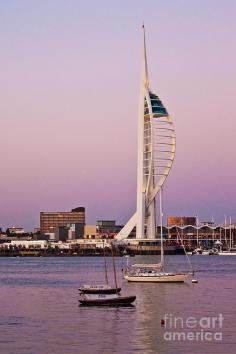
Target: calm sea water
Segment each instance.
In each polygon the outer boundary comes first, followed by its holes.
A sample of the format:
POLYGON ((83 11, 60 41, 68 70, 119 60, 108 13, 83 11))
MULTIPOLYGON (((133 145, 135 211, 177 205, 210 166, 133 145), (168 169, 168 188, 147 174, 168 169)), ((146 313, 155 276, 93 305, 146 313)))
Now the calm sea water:
MULTIPOLYGON (((199 280, 199 284, 153 284, 127 283, 122 279, 121 270, 127 260, 123 258, 116 258, 119 284, 123 286, 123 294, 134 294, 138 297, 135 306, 124 308, 81 307, 78 303, 78 287, 83 284, 103 282, 103 259, 95 257, 73 258, 0 258, 0 354, 75 354, 112 353, 175 354, 236 353, 236 257, 216 256, 196 256, 191 258, 194 268, 198 270, 195 277, 199 280), (204 340, 198 339, 188 340, 172 338, 174 332, 194 333, 199 332, 222 332, 222 339, 204 340), (206 329, 201 327, 207 325, 210 318, 214 317, 223 314, 223 321, 222 328, 206 329), (166 315, 173 319, 178 317, 175 328, 166 320, 166 328, 161 326, 161 321, 166 315), (186 320, 191 316, 197 321, 194 328, 190 329, 186 327, 186 320)), ((167 256, 166 261, 170 269, 183 270, 187 268, 186 258, 182 256, 167 256)), ((136 256, 131 262, 149 263, 158 261, 156 256, 136 256)), ((111 270, 111 259, 107 259, 111 270)), ((110 273, 111 282, 113 282, 112 274, 110 273)))

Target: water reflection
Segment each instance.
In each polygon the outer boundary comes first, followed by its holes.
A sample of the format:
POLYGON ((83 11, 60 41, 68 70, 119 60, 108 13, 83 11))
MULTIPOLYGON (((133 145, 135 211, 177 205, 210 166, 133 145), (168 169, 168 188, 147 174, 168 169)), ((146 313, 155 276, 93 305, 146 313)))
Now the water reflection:
MULTIPOLYGON (((123 287, 123 294, 136 295, 137 299, 134 307, 88 307, 78 306, 78 287, 85 283, 90 283, 92 278, 97 284, 103 282, 104 276, 100 258, 85 258, 51 259, 42 258, 36 259, 0 259, 0 283, 1 287, 0 298, 0 354, 6 354, 55 353, 59 354, 92 353, 142 353, 158 354, 189 353, 195 354, 210 353, 235 353, 236 342, 234 338, 235 324, 236 256, 226 260, 215 257, 193 257, 194 266, 200 271, 197 275, 199 284, 156 284, 128 283, 123 280, 121 270, 124 265, 124 259, 116 258, 119 285, 123 287), (185 318, 192 316, 212 316, 223 313, 224 318, 222 343, 213 343, 200 342, 196 345, 191 342, 166 342, 163 337, 165 329, 161 325, 161 321, 166 313, 185 318)), ((182 256, 166 257, 170 267, 177 269, 185 269, 185 260, 182 256)), ((141 257, 136 261, 149 263, 156 261, 156 257, 146 259, 141 257)), ((111 259, 108 259, 109 275, 112 281, 111 259)))

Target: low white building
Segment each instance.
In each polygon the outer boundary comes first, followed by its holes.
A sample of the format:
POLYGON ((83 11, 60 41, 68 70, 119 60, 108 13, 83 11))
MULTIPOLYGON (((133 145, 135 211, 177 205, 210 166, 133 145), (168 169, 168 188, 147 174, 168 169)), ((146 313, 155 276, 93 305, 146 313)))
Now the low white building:
POLYGON ((93 246, 97 248, 103 248, 103 246, 110 248, 111 246, 109 242, 105 239, 104 240, 100 239, 78 239, 71 241, 72 244, 76 244, 84 246, 84 247, 89 246, 93 246))
POLYGON ((57 241, 59 242, 50 242, 50 247, 52 248, 56 248, 56 247, 60 249, 69 249, 71 248, 71 244, 67 242, 57 241))
POLYGON ((25 247, 27 249, 33 248, 36 249, 43 249, 47 248, 47 241, 45 240, 13 240, 15 241, 10 241, 12 242, 7 244, 7 245, 12 246, 21 247, 25 247))

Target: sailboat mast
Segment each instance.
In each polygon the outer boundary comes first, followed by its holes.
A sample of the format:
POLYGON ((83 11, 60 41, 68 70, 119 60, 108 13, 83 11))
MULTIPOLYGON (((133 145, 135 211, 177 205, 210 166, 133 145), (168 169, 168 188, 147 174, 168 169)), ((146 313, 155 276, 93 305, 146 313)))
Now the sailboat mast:
POLYGON ((117 277, 116 276, 116 268, 115 264, 114 255, 113 244, 111 244, 112 257, 113 265, 114 278, 115 282, 116 292, 118 295, 117 277))
POLYGON ((225 230, 224 234, 225 238, 225 245, 228 249, 227 235, 227 229, 226 231, 227 223, 226 216, 224 216, 225 226, 224 228, 225 230))
POLYGON ((161 269, 163 272, 164 268, 164 256, 163 239, 163 216, 162 199, 162 188, 161 186, 159 194, 160 206, 160 225, 161 241, 161 269))
POLYGON ((212 215, 212 239, 214 242, 215 239, 215 235, 214 224, 214 222, 215 224, 214 219, 212 215))
POLYGON ((104 263, 105 277, 105 282, 107 286, 108 284, 108 278, 107 267, 106 256, 105 247, 104 243, 105 243, 103 239, 103 251, 104 263))
POLYGON ((196 217, 196 224, 197 238, 197 248, 199 244, 199 227, 198 229, 199 224, 198 219, 198 214, 196 217))

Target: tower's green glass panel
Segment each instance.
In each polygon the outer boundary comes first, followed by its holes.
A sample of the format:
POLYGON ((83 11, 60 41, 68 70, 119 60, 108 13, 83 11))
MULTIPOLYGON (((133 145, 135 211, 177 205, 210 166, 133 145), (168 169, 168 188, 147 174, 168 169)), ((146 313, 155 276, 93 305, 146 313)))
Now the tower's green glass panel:
MULTIPOLYGON (((151 92, 149 92, 150 99, 152 108, 152 111, 155 118, 160 117, 168 116, 168 113, 166 109, 162 103, 158 96, 151 92)), ((144 108, 144 113, 145 115, 149 114, 149 111, 147 101, 145 97, 144 108)))

